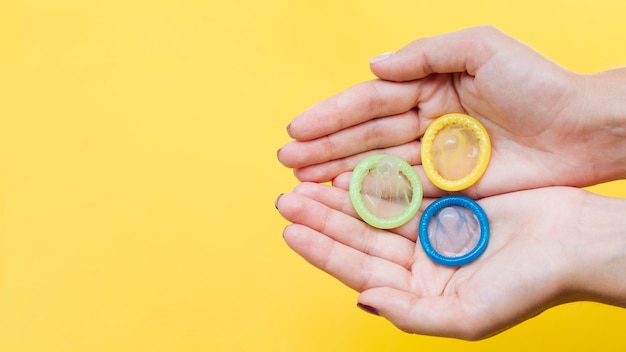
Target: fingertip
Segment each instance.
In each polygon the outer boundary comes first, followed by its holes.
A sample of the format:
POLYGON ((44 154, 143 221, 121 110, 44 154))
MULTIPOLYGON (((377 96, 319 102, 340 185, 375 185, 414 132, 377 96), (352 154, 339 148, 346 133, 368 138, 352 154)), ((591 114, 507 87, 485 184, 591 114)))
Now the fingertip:
POLYGON ((288 247, 294 250, 299 253, 301 251, 297 249, 304 246, 299 244, 305 240, 299 236, 303 235, 302 234, 302 228, 300 225, 292 223, 283 228, 282 237, 288 247))
POLYGON ((276 157, 279 163, 288 168, 293 168, 295 165, 293 159, 294 159, 293 154, 295 154, 291 151, 292 147, 290 144, 294 142, 290 142, 280 147, 276 152, 276 157))
POLYGON ((388 320, 397 327, 403 331, 410 333, 414 333, 420 331, 416 327, 416 317, 411 314, 412 307, 417 299, 416 295, 389 287, 380 287, 363 291, 358 298, 359 303, 365 306, 376 307, 378 314, 388 320))
POLYGON ((293 171, 294 176, 301 182, 324 182, 324 180, 320 180, 312 171, 310 167, 305 167, 301 168, 294 168, 293 171))
POLYGON ((387 52, 376 56, 371 59, 370 60, 370 65, 373 65, 386 59, 394 55, 394 52, 387 52))
POLYGON ((345 172, 335 177, 332 181, 332 186, 348 191, 349 189, 349 185, 352 173, 353 172, 345 172))
POLYGON ((276 198, 275 203, 275 207, 278 211, 279 207, 279 203, 280 199, 284 194, 285 193, 282 193, 276 198))
POLYGON ((309 198, 313 198, 314 197, 310 197, 320 191, 320 186, 324 187, 323 186, 315 182, 303 181, 294 187, 293 192, 293 193, 304 196, 309 198))
POLYGON ((276 153, 277 160, 284 166, 291 169, 294 169, 302 166, 301 156, 303 153, 301 152, 302 148, 297 141, 290 141, 278 149, 276 153))
POLYGON ((282 149, 282 147, 280 148, 276 151, 276 156, 280 163, 280 153, 282 149))
POLYGON ((389 53, 384 53, 377 56, 369 60, 370 67, 370 71, 377 77, 382 80, 395 81, 388 73, 389 68, 392 60, 390 59, 396 54, 393 52, 387 52, 389 53))
POLYGON ((380 314, 377 309, 373 307, 359 302, 358 304, 357 302, 357 307, 364 311, 373 315, 380 316, 380 314))
POLYGON ((289 245, 288 237, 290 232, 291 226, 292 228, 293 224, 289 224, 283 228, 282 235, 283 240, 285 240, 289 245))

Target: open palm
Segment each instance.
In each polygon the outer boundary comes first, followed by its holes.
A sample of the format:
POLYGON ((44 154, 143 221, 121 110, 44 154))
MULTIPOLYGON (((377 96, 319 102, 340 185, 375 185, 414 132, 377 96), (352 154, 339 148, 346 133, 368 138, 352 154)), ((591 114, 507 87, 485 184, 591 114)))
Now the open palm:
MULTIPOLYGON (((587 141, 604 139, 586 121, 584 76, 575 74, 560 67, 518 42, 492 28, 483 27, 415 41, 385 60, 372 64, 372 71, 381 79, 363 83, 317 104, 299 116, 290 124, 288 131, 295 140, 282 147, 277 156, 283 164, 294 169, 297 177, 302 181, 325 182, 351 169, 367 155, 382 152, 395 155, 418 167, 421 163, 419 139, 431 121, 446 113, 461 112, 474 116, 483 123, 491 136, 493 149, 491 163, 482 179, 465 193, 475 198, 526 189, 556 185, 583 186, 605 181, 591 165, 595 159, 587 141)), ((426 181, 425 195, 436 196, 442 194, 426 181)))
POLYGON ((284 229, 284 237, 288 245, 309 262, 361 293, 359 302, 376 310, 400 329, 414 333, 472 339, 483 338, 499 332, 555 305, 581 297, 574 294, 572 272, 582 272, 573 262, 584 267, 586 258, 572 256, 581 245, 577 230, 575 226, 581 205, 591 194, 580 189, 559 187, 513 193, 484 199, 479 202, 488 215, 491 228, 491 240, 485 253, 473 263, 459 268, 439 266, 431 261, 416 242, 418 216, 402 227, 386 231, 371 227, 357 218, 345 189, 312 183, 301 183, 295 190, 280 197, 276 205, 281 214, 293 224, 284 229))

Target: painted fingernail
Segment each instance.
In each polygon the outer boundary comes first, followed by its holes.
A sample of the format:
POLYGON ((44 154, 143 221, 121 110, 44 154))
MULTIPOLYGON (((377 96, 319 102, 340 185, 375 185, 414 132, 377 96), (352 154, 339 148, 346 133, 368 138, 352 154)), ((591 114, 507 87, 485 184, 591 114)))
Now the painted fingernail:
POLYGON ((289 137, 293 138, 293 137, 290 130, 291 128, 291 124, 292 123, 288 124, 287 129, 286 127, 287 133, 289 136, 289 137))
POLYGON ((368 313, 378 316, 380 315, 380 314, 376 308, 360 303, 357 303, 357 307, 368 313))
POLYGON ((276 198, 275 203, 275 208, 278 209, 278 203, 280 199, 284 194, 285 193, 281 194, 276 198))
POLYGON ((393 52, 388 52, 379 55, 371 59, 370 60, 370 64, 374 64, 388 58, 394 54, 393 52))

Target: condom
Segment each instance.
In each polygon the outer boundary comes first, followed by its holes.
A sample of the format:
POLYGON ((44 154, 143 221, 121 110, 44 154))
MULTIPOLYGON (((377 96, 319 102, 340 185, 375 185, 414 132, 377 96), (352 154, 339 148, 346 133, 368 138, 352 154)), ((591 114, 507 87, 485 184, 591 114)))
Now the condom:
POLYGON ((394 156, 383 154, 366 157, 355 168, 350 180, 349 190, 350 198, 354 208, 363 221, 374 227, 382 229, 388 229, 401 226, 413 218, 417 212, 421 203, 423 193, 421 181, 413 168, 405 161, 394 156))
POLYGON ((419 225, 419 240, 426 254, 436 263, 447 266, 459 266, 467 264, 479 257, 485 250, 488 244, 490 231, 487 217, 484 211, 475 201, 463 196, 446 196, 435 201, 424 210, 419 225))
POLYGON ((470 116, 458 113, 452 113, 440 117, 430 124, 421 140, 421 155, 423 167, 426 175, 433 184, 442 190, 451 191, 457 191, 465 189, 477 182, 484 173, 490 160, 491 150, 491 143, 487 132, 482 124, 470 116))

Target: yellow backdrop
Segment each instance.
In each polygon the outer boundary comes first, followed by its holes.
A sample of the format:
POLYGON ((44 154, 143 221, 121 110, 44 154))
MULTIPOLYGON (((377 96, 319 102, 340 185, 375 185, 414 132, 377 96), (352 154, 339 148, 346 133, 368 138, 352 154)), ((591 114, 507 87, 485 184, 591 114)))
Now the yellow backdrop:
MULTIPOLYGON (((309 265, 288 249, 280 235, 286 223, 274 209, 274 198, 297 184, 291 173, 277 162, 274 152, 289 139, 284 130, 290 119, 316 101, 369 78, 368 58, 396 49, 417 38, 480 24, 493 24, 572 70, 594 72, 626 64, 626 3, 617 1, 533 0, 514 2, 495 0, 380 1, 360 0, 341 1, 91 0, 1 0, 0 7, 0 351, 436 351, 454 349, 473 351, 552 350, 603 350, 625 345, 626 310, 590 303, 576 303, 558 307, 489 340, 474 343, 404 334, 382 319, 365 314, 355 307, 357 294, 309 265)), ((597 192, 626 198, 623 181, 594 188, 597 192)))

